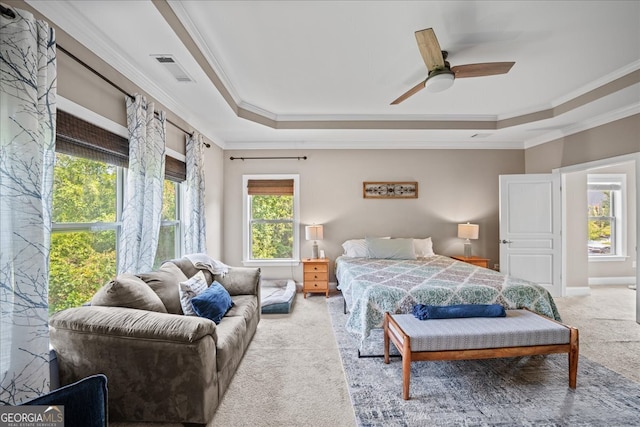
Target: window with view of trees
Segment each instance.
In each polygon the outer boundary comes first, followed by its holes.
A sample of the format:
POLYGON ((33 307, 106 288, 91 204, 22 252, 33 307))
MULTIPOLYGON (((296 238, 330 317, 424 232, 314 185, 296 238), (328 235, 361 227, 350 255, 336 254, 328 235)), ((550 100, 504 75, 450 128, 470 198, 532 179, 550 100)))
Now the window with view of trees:
POLYGON ((588 252, 590 257, 623 255, 623 230, 624 226, 622 212, 622 207, 624 180, 622 175, 588 175, 588 252))
POLYGON ((299 258, 298 229, 298 218, 297 175, 247 175, 243 177, 245 222, 244 227, 244 263, 249 264, 290 263, 299 258))
MULTIPOLYGON (((56 160, 54 175, 51 246, 49 260, 50 266, 49 289, 49 312, 53 313, 63 309, 81 305, 90 300, 97 290, 116 275, 118 246, 123 195, 126 183, 125 176, 128 163, 128 140, 118 135, 85 121, 62 110, 58 110, 56 134, 56 160)), ((184 161, 166 156, 162 219, 158 248, 156 253, 155 264, 180 256, 182 249, 180 218, 181 182, 185 180, 186 170, 184 161)))
MULTIPOLYGON (((49 309, 51 314, 66 308, 79 306, 88 301, 99 288, 116 275, 117 249, 120 209, 125 169, 104 162, 57 153, 54 174, 54 182, 50 268, 49 309)), ((179 208, 179 184, 165 179, 164 183, 162 221, 158 249, 156 255, 156 266, 180 253, 179 208)))

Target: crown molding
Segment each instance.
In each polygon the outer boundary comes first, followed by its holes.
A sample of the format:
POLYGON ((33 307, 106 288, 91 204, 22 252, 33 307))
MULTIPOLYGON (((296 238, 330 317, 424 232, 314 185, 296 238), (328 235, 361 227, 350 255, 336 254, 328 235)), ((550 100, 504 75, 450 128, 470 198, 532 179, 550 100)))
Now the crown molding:
POLYGON ((552 131, 539 137, 533 138, 524 142, 523 147, 526 149, 530 148, 584 131, 616 121, 633 115, 640 114, 640 105, 633 106, 617 109, 587 120, 565 128, 552 131))

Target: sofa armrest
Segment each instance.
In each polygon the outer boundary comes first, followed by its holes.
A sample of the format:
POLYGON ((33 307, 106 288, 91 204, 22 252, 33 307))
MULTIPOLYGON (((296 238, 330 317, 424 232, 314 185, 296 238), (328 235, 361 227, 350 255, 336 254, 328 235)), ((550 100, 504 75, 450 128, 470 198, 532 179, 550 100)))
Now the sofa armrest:
POLYGON ((219 404, 216 342, 217 328, 214 322, 203 318, 146 311, 127 308, 90 306, 68 309, 55 314, 50 319, 50 333, 51 343, 56 352, 60 370, 60 380, 62 385, 70 384, 84 377, 100 373, 109 379, 109 421, 184 423, 206 424, 219 404))
POLYGON ((121 336, 136 339, 154 339, 172 342, 194 343, 207 335, 211 335, 214 341, 217 342, 216 325, 211 320, 194 316, 187 316, 163 313, 120 307, 84 306, 69 309, 56 313, 50 318, 50 327, 60 330, 70 330, 74 332, 110 336, 121 336))
POLYGON ((261 272, 259 268, 233 267, 229 267, 229 271, 224 276, 218 275, 214 276, 214 279, 223 285, 232 296, 239 295, 255 295, 259 296, 260 286, 260 276, 261 272))

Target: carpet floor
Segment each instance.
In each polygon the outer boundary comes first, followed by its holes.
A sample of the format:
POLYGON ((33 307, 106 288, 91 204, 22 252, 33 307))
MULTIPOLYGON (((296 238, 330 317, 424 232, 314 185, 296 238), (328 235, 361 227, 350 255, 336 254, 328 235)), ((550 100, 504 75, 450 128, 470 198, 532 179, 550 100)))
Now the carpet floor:
POLYGON ((388 366, 384 364, 382 358, 357 358, 357 339, 344 328, 346 320, 341 296, 337 295, 328 300, 329 312, 339 348, 358 425, 363 426, 634 426, 640 425, 640 384, 635 382, 584 357, 580 357, 577 389, 573 390, 568 387, 567 355, 555 355, 469 361, 414 362, 411 371, 411 401, 402 400, 402 365, 399 357, 393 358, 388 366))

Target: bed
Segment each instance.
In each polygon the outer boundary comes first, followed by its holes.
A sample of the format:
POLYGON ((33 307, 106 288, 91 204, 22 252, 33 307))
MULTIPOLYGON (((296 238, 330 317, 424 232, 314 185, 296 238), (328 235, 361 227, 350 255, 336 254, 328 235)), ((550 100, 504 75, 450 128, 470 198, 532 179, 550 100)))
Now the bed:
MULTIPOLYGON (((357 335, 361 343, 360 352, 368 353, 367 346, 375 346, 374 353, 381 354, 381 331, 385 311, 394 314, 411 313, 414 304, 441 305, 464 304, 501 304, 507 309, 527 308, 535 312, 556 320, 561 321, 555 302, 547 290, 538 284, 435 254, 427 256, 408 259, 373 258, 364 256, 341 256, 336 259, 336 276, 339 288, 343 295, 348 316, 346 327, 348 331, 357 335), (376 343, 368 342, 373 331, 379 335, 371 339, 376 343)), ((351 255, 363 255, 363 253, 352 253, 351 255)))

